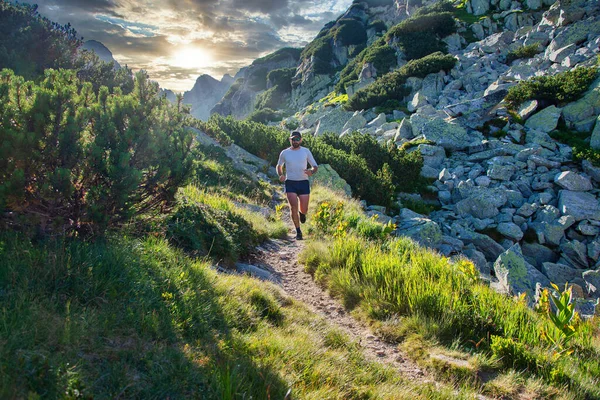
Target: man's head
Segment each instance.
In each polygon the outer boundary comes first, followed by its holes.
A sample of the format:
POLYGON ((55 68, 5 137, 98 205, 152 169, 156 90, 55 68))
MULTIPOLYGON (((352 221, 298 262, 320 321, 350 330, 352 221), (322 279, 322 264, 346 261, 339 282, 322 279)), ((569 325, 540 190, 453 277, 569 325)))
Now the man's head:
POLYGON ((297 131, 293 131, 290 135, 290 141, 293 148, 299 148, 302 141, 302 137, 301 133, 297 131))

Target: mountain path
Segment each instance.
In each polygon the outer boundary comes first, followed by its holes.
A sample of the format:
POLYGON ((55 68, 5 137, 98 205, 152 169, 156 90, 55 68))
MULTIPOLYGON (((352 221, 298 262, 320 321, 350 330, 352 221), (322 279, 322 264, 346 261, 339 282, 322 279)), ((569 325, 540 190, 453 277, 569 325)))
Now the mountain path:
POLYGON ((298 256, 303 249, 305 241, 287 240, 271 240, 257 248, 249 261, 254 265, 271 272, 276 281, 289 296, 304 303, 313 311, 324 318, 330 323, 340 328, 352 338, 360 347, 367 358, 393 367, 405 377, 410 380, 425 383, 435 383, 435 379, 426 371, 413 362, 393 344, 387 342, 371 331, 368 326, 356 319, 344 309, 340 302, 330 296, 327 292, 317 285, 310 274, 304 271, 304 267, 298 262, 298 256))

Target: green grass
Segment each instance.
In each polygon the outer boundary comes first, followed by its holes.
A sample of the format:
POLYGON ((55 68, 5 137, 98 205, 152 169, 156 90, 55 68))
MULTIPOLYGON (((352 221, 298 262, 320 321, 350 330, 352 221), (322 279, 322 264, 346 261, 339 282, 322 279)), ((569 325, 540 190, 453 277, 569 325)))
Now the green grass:
MULTIPOLYGON (((382 331, 388 339, 398 341, 419 362, 443 376, 448 376, 447 368, 456 369, 454 376, 464 376, 460 380, 463 384, 476 386, 482 383, 477 377, 491 368, 495 374, 510 372, 524 373, 524 377, 540 384, 534 392, 555 393, 559 396, 578 398, 598 398, 600 394, 600 321, 577 322, 577 333, 570 356, 557 356, 545 334, 554 334, 555 328, 545 314, 532 311, 522 299, 512 299, 498 293, 479 281, 476 269, 466 260, 450 260, 419 246, 408 238, 399 238, 382 242, 373 242, 359 237, 350 230, 347 236, 326 241, 320 235, 320 243, 309 243, 300 259, 319 283, 326 287, 346 305, 382 331), (439 352, 439 346, 447 351, 453 349, 465 359, 475 355, 476 361, 455 364, 433 360, 431 355, 439 352)), ((520 390, 533 390, 529 384, 520 390)))
POLYGON ((293 398, 318 399, 350 399, 469 398, 469 391, 456 391, 449 385, 425 384, 419 385, 405 380, 391 369, 365 360, 359 347, 344 334, 285 296, 274 286, 248 278, 217 274, 206 263, 189 258, 159 238, 138 239, 116 236, 94 243, 77 240, 34 243, 16 234, 4 233, 0 236, 0 294, 2 301, 0 316, 0 398, 125 398, 282 399, 290 389, 293 398))

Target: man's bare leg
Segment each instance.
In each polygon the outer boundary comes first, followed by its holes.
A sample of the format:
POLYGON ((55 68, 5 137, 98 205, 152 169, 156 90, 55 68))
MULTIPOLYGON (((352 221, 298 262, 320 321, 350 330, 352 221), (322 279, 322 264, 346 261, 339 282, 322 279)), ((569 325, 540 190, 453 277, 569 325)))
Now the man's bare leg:
POLYGON ((291 217, 294 224, 295 228, 299 228, 300 226, 298 211, 299 211, 298 206, 298 195, 295 193, 286 193, 290 209, 291 217))
MULTIPOLYGON (((299 210, 302 214, 306 215, 308 211, 310 195, 308 194, 306 195, 300 195, 298 196, 299 200, 299 210)), ((305 216, 304 218, 301 222, 305 222, 305 216)))

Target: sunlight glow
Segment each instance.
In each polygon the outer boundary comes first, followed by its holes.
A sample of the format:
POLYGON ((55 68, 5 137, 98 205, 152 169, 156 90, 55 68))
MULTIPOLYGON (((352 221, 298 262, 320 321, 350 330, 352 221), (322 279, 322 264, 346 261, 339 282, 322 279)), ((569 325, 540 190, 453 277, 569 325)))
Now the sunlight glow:
POLYGON ((212 55, 207 51, 198 47, 183 47, 175 52, 168 63, 171 65, 182 68, 201 68, 209 66, 214 61, 212 55))

